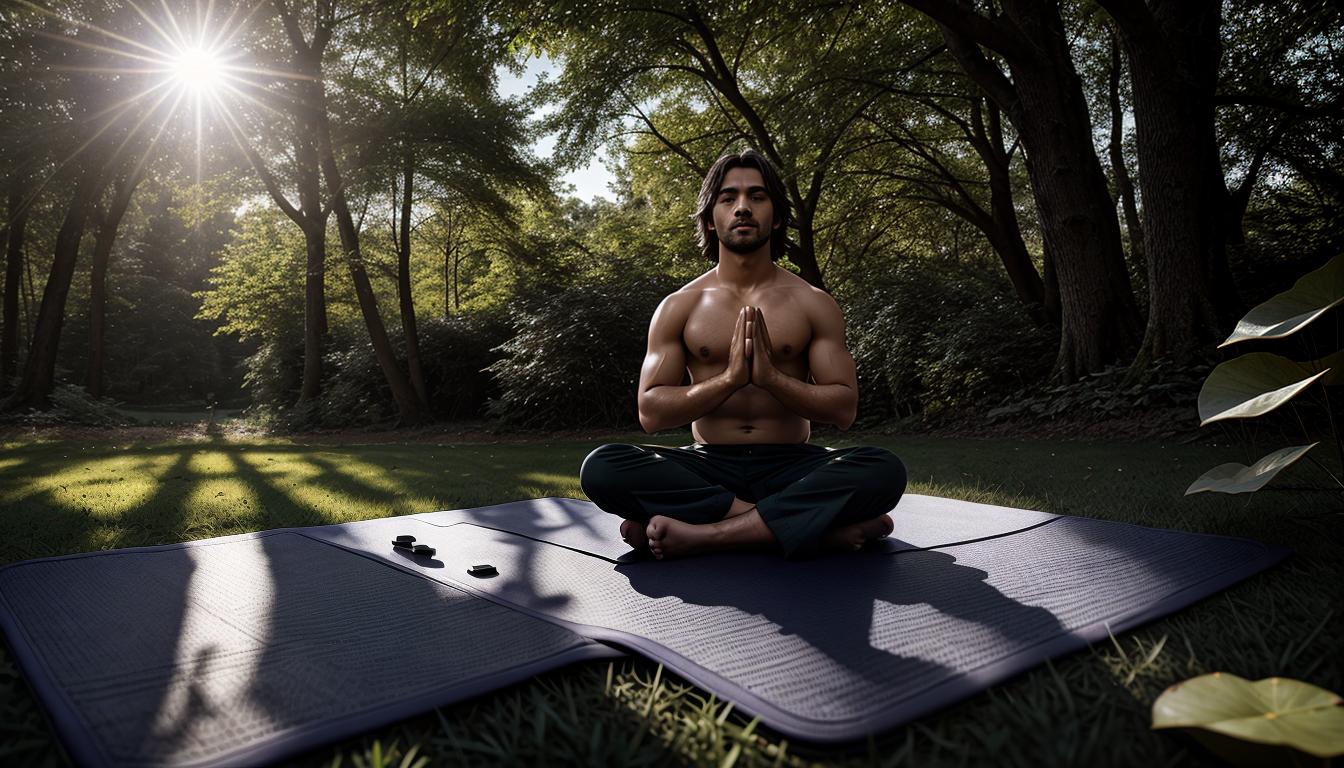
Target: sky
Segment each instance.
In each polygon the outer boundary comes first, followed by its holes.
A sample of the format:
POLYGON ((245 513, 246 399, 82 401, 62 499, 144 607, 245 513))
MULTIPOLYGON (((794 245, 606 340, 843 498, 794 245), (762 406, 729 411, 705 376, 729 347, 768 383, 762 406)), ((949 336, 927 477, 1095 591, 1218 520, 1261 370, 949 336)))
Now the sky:
MULTIPOLYGON (((562 177, 564 182, 573 185, 575 195, 581 199, 590 202, 599 197, 613 200, 615 196, 608 187, 615 177, 601 162, 606 158, 602 152, 596 157, 592 158, 587 166, 568 173, 562 177)), ((550 80, 560 75, 561 65, 548 57, 530 58, 522 75, 516 75, 502 67, 497 72, 499 79, 499 91, 502 96, 511 97, 525 95, 544 73, 550 80)), ((547 159, 551 157, 556 141, 556 136, 552 134, 543 137, 532 145, 533 152, 539 157, 547 159)), ((534 117, 543 113, 539 111, 534 113, 534 117)))

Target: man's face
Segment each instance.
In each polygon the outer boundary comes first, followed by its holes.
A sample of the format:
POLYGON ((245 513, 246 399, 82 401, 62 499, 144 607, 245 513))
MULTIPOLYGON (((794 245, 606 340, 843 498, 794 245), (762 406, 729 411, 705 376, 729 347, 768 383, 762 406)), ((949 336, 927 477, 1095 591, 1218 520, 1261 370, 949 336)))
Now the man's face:
POLYGON ((728 170, 718 192, 713 210, 712 227, 721 243, 732 252, 746 254, 754 252, 769 242, 773 229, 778 226, 774 214, 772 201, 766 191, 762 175, 757 169, 739 167, 728 170))

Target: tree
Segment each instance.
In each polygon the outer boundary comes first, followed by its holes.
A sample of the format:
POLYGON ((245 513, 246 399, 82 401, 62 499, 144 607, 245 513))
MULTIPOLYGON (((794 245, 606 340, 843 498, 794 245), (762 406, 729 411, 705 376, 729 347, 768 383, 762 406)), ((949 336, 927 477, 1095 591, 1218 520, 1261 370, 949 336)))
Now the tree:
POLYGON ((795 234, 787 255, 805 280, 826 287, 818 257, 823 198, 832 173, 855 147, 856 127, 865 112, 887 89, 871 83, 872 66, 880 66, 889 77, 923 63, 931 53, 919 43, 879 34, 856 7, 785 2, 767 7, 723 8, 673 2, 633 7, 622 2, 556 6, 557 23, 550 44, 567 64, 555 92, 565 103, 552 124, 562 129, 562 143, 576 156, 600 140, 602 132, 629 123, 658 141, 685 163, 685 184, 697 186, 717 154, 749 143, 768 157, 784 177, 794 215, 795 234), (680 134, 662 120, 670 110, 651 111, 651 104, 671 100, 714 119, 680 134))
POLYGON ((1221 0, 1197 0, 1149 5, 1138 0, 1097 0, 1113 19, 1126 56, 1131 77, 1139 161, 1139 184, 1143 199, 1143 251, 1147 260, 1149 293, 1147 330, 1131 369, 1141 371, 1154 359, 1170 356, 1182 362, 1207 343, 1221 339, 1240 313, 1224 247, 1225 188, 1215 129, 1215 100, 1221 51, 1221 0))
POLYGON ((1015 138, 1009 146, 999 108, 979 95, 963 96, 945 87, 924 93, 909 93, 866 116, 880 133, 869 147, 898 150, 864 154, 861 165, 851 172, 859 175, 908 182, 914 187, 896 193, 944 208, 980 230, 999 257, 1020 304, 1037 325, 1059 325, 1058 291, 1047 294, 1046 287, 1032 260, 1018 222, 1011 165, 1019 144, 1015 138), (967 144, 978 164, 967 163, 967 144), (930 127, 934 115, 942 122, 930 127), (988 200, 982 192, 988 187, 988 200))
POLYGON ((98 398, 103 396, 103 378, 106 355, 105 346, 107 271, 112 251, 121 222, 128 208, 134 191, 145 177, 145 164, 143 160, 128 164, 116 174, 111 184, 112 192, 105 205, 96 205, 93 214, 97 226, 92 263, 89 309, 89 348, 85 387, 90 396, 98 398))
POLYGON ((1054 375, 1066 381, 1099 369, 1133 351, 1139 336, 1139 317, 1125 267, 1118 225, 1106 180, 1092 144, 1092 126, 1084 94, 1069 49, 1068 40, 1056 1, 1003 0, 999 12, 981 13, 962 0, 902 0, 905 4, 926 14, 938 24, 951 55, 1013 124, 1023 144, 1048 262, 1053 266, 1060 294, 1061 334, 1054 375), (1008 65, 1007 74, 995 60, 996 56, 1008 65))

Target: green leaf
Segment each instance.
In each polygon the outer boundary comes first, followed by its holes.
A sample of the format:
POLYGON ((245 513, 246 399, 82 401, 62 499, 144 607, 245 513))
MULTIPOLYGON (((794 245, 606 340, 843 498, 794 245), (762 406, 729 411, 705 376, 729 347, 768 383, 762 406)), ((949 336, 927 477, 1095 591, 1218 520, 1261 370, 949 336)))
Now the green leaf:
POLYGON ((1296 332, 1344 300, 1344 256, 1337 256, 1321 267, 1299 278, 1292 288, 1277 295, 1250 310, 1242 319, 1229 337, 1220 344, 1220 348, 1243 340, 1259 338, 1281 338, 1296 332))
POLYGON ((1320 378, 1328 374, 1329 368, 1312 375, 1306 374, 1303 365, 1270 353, 1257 352, 1244 355, 1220 364, 1211 373, 1201 389, 1198 399, 1198 410, 1202 426, 1215 421, 1230 418, 1248 418, 1263 415, 1279 407, 1320 378))
POLYGON ((1249 467, 1235 462, 1221 464, 1209 470, 1199 477, 1186 491, 1185 495, 1206 491, 1211 491, 1231 494, 1257 491, 1275 477, 1279 472, 1295 462, 1318 443, 1302 446, 1294 446, 1278 450, 1265 456, 1249 467))
POLYGON ((1208 732, 1259 744, 1285 746, 1322 758, 1330 758, 1344 753, 1344 701, 1334 693, 1300 681, 1275 677, 1252 682, 1231 674, 1213 673, 1184 681, 1167 689, 1152 705, 1153 729, 1185 728, 1208 732))

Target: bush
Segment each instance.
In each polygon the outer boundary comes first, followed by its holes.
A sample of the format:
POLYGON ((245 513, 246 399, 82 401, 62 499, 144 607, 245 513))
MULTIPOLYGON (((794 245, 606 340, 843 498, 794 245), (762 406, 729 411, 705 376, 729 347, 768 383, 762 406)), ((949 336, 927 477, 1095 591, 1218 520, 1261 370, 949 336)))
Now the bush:
MULTIPOLYGON (((334 329, 325 347, 323 357, 323 390, 320 399, 296 407, 302 378, 302 344, 274 342, 265 344, 247 360, 248 372, 245 382, 254 402, 249 414, 262 425, 279 429, 329 429, 386 425, 397 419, 396 406, 363 325, 334 329)), ((438 419, 467 419, 483 417, 488 399, 498 391, 486 368, 501 357, 494 349, 507 340, 510 326, 494 314, 482 313, 448 318, 431 318, 420 327, 420 353, 429 404, 429 416, 438 419)), ((387 329, 399 365, 406 371, 404 336, 396 326, 387 329)))
POLYGON ((4 421, 34 428, 70 425, 79 426, 114 427, 127 425, 130 421, 117 410, 119 403, 107 398, 93 399, 82 386, 70 384, 57 384, 49 397, 51 407, 46 410, 31 409, 5 416, 4 421))
POLYGON ((645 350, 647 324, 660 299, 677 288, 676 280, 663 276, 642 276, 616 273, 593 278, 564 288, 552 289, 514 310, 515 336, 500 347, 503 357, 488 368, 498 381, 499 396, 490 403, 489 412, 507 426, 548 429, 597 426, 629 428, 636 423, 636 393, 638 373, 645 350))
POLYGON ((1058 345, 1055 331, 1036 327, 1007 287, 979 273, 959 273, 964 267, 916 263, 902 265, 883 281, 865 285, 860 292, 845 298, 850 347, 857 363, 860 385, 860 414, 866 422, 944 408, 984 404, 1041 379, 1048 371, 1058 345))

